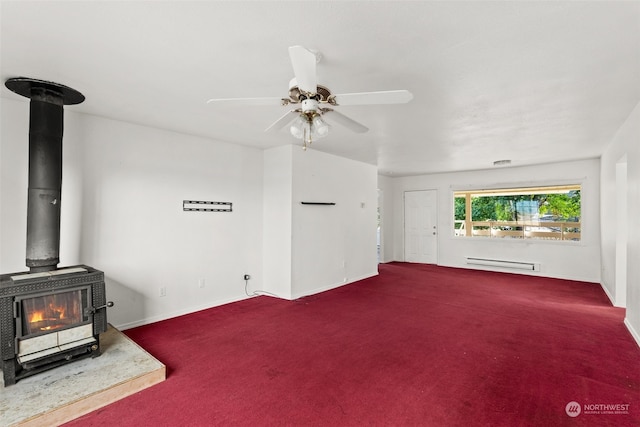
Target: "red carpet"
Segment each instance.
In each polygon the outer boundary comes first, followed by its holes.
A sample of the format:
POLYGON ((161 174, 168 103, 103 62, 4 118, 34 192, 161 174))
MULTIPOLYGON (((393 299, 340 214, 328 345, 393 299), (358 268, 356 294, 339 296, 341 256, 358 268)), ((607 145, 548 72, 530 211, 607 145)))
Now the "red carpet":
POLYGON ((598 284, 413 264, 394 263, 380 265, 380 276, 292 302, 266 297, 259 297, 128 330, 126 334, 168 366, 168 380, 67 424, 73 426, 492 426, 640 426, 640 350, 623 324, 624 310, 612 307, 598 284), (577 402, 580 414, 571 418, 566 409, 569 402, 577 402))

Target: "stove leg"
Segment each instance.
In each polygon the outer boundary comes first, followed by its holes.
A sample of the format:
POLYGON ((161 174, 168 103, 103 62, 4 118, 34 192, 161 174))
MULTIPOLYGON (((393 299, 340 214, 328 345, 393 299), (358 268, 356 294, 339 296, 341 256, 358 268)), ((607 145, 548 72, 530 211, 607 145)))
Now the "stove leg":
POLYGON ((18 365, 15 359, 9 360, 2 360, 2 368, 4 384, 5 387, 16 384, 16 376, 18 365))

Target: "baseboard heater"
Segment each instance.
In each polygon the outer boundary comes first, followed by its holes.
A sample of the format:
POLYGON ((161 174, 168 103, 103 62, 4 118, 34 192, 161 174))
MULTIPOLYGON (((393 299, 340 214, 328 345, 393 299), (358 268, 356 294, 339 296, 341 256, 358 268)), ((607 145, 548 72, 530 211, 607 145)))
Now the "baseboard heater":
POLYGON ((489 266, 507 268, 526 270, 533 271, 540 271, 540 264, 537 263, 527 262, 510 261, 484 258, 466 257, 466 264, 489 266))

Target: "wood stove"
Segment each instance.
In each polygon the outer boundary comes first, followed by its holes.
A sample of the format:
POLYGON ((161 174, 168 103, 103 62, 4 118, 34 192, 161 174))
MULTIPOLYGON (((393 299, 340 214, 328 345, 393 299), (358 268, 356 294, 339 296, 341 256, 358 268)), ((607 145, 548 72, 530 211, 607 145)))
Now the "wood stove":
POLYGON ((83 357, 100 355, 100 334, 107 331, 106 308, 112 306, 112 302, 106 302, 104 273, 93 268, 83 265, 59 269, 60 225, 60 204, 62 173, 63 106, 81 103, 86 98, 76 90, 56 83, 27 78, 13 78, 4 82, 7 88, 30 99, 29 148, 29 181, 27 207, 27 235, 26 264, 31 271, 0 275, 0 353, 5 387, 13 384, 20 379, 83 357))
POLYGON ((107 331, 106 308, 112 304, 106 302, 104 276, 102 272, 87 266, 83 265, 59 269, 49 272, 4 274, 0 276, 0 337, 2 348, 2 368, 5 386, 11 385, 20 379, 87 356, 95 357, 100 355, 99 334, 107 331))

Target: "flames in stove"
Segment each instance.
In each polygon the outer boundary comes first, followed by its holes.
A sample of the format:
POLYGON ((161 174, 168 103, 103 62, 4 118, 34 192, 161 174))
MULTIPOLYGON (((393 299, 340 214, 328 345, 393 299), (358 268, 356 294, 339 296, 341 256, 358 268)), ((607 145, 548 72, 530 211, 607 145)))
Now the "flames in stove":
POLYGON ((45 318, 45 314, 44 310, 40 311, 37 311, 33 313, 29 316, 29 323, 32 324, 42 322, 45 318))
POLYGON ((75 291, 45 295, 24 299, 22 302, 24 312, 25 330, 28 334, 36 334, 40 332, 46 332, 68 327, 68 326, 83 322, 82 307, 82 301, 87 299, 82 294, 82 290, 75 291))
POLYGON ((50 303, 46 310, 39 310, 32 312, 29 316, 28 322, 31 326, 30 329, 32 330, 36 329, 42 331, 47 331, 57 329, 66 325, 63 321, 66 319, 66 309, 62 306, 55 306, 50 303))

